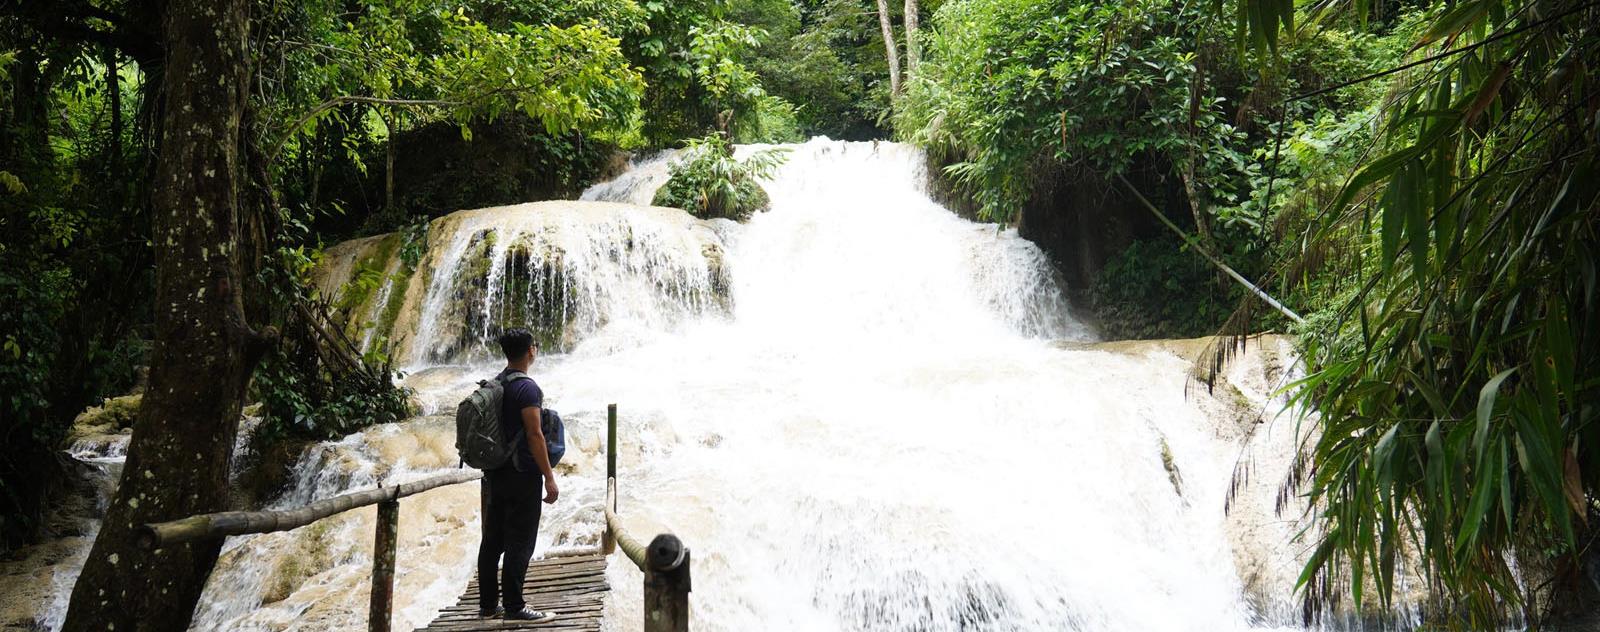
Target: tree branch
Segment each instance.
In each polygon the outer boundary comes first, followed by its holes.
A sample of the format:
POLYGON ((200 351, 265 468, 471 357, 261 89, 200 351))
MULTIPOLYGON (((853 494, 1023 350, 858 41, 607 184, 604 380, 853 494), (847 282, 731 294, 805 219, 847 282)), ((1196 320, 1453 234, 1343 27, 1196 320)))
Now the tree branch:
POLYGON ((300 127, 310 120, 323 113, 343 105, 355 103, 402 106, 435 106, 444 107, 464 105, 463 101, 422 99, 396 99, 348 95, 344 95, 327 100, 313 107, 305 114, 284 129, 283 134, 268 155, 268 163, 274 162, 287 142, 300 127))

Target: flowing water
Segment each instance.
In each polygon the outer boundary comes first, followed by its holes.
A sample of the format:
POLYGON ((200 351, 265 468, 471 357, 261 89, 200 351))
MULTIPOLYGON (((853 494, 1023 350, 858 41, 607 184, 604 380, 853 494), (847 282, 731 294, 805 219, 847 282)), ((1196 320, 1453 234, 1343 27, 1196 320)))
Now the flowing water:
MULTIPOLYGON (((638 206, 665 177, 670 152, 636 162, 624 176, 586 192, 585 200, 472 211, 437 222, 391 338, 426 414, 444 412, 496 366, 483 342, 502 327, 529 321, 556 340, 532 371, 568 424, 569 453, 561 468, 562 501, 545 510, 539 552, 594 546, 602 529, 603 426, 606 403, 620 405, 620 512, 642 530, 671 529, 694 550, 693 619, 700 630, 1270 630, 1293 621, 1294 525, 1270 515, 1273 477, 1224 516, 1223 500, 1239 454, 1253 450, 1270 468, 1284 465, 1286 430, 1269 445, 1247 446, 1245 431, 1285 367, 1245 366, 1228 399, 1196 394, 1188 360, 1171 347, 1094 344, 1094 334, 1071 316, 1059 282, 1041 251, 1009 229, 966 221, 927 199, 921 154, 905 145, 817 140, 796 146, 768 189, 774 205, 742 225, 638 206)), ((323 629, 359 626, 364 618, 372 520, 370 508, 288 533, 230 539, 197 614, 195 629, 323 629)), ((397 624, 419 626, 454 598, 469 576, 478 527, 475 485, 432 490, 402 503, 397 624)), ((352 489, 415 478, 456 465, 448 419, 427 415, 314 447, 295 465, 295 483, 276 505, 289 506, 352 489)), ((639 573, 623 561, 608 570, 614 590, 608 626, 631 631, 639 622, 639 573)))

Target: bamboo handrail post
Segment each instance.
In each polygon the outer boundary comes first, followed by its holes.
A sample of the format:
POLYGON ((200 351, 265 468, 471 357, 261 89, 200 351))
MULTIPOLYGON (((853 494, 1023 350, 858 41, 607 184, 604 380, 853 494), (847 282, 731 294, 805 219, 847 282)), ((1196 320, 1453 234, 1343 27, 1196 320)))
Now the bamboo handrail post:
MULTIPOLYGON (((616 510, 614 491, 617 463, 617 407, 615 403, 608 405, 607 424, 607 475, 608 493, 606 501, 606 509, 608 513, 616 510)), ((602 534, 601 545, 604 554, 609 555, 615 551, 616 545, 615 536, 612 531, 609 519, 607 525, 602 534)))
POLYGON ((690 569, 690 550, 682 544, 681 540, 672 534, 659 534, 653 539, 648 548, 644 580, 644 632, 688 632, 688 594, 691 590, 690 569))
POLYGON ((398 519, 399 505, 398 500, 386 500, 378 503, 376 519, 373 568, 368 630, 372 632, 389 632, 391 624, 398 529, 398 519))

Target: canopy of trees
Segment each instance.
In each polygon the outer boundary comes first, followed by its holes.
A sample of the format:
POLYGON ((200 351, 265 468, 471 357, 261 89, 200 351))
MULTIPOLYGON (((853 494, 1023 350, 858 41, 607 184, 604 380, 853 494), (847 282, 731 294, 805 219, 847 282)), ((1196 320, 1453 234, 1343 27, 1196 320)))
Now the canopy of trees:
MULTIPOLYGON (((1150 197, 1162 220, 1120 242, 1082 290, 1082 303, 1111 335, 1164 336, 1280 330, 1299 335, 1307 374, 1287 392, 1316 413, 1299 421, 1303 447, 1285 493, 1310 497, 1317 526, 1302 584, 1308 619, 1343 599, 1389 604, 1403 559, 1421 562, 1430 622, 1461 630, 1550 621, 1599 604, 1600 379, 1596 279, 1599 111, 1596 70, 1600 6, 1577 0, 1091 1, 1071 0, 314 0, 308 1, 0 0, 0 297, 0 550, 37 539, 58 469, 56 453, 77 410, 136 384, 142 367, 170 393, 146 399, 129 462, 169 472, 177 488, 142 488, 171 502, 130 506, 120 494, 96 552, 127 550, 127 524, 215 507, 240 402, 267 404, 267 437, 330 438, 407 412, 384 353, 358 354, 328 314, 342 299, 317 295, 307 280, 325 243, 399 229, 415 244, 429 218, 456 208, 574 194, 619 150, 688 145, 699 149, 660 198, 711 216, 742 216, 764 204, 753 177, 779 160, 733 161, 728 142, 896 138, 925 147, 954 206, 989 220, 1016 223, 1069 206, 1150 197), (1226 263, 1305 316, 1273 312, 1191 250, 1226 263), (178 446, 202 455, 200 466, 160 459, 178 446), (215 403, 177 385, 211 388, 215 403)), ((140 564, 191 603, 216 551, 197 548, 169 558, 131 557, 118 569, 94 557, 84 573, 90 586, 115 585, 140 564)), ((90 607, 113 619, 154 607, 125 585, 115 602, 90 607)), ((182 606, 151 621, 187 620, 182 606)), ((77 605, 70 626, 96 615, 77 605)))

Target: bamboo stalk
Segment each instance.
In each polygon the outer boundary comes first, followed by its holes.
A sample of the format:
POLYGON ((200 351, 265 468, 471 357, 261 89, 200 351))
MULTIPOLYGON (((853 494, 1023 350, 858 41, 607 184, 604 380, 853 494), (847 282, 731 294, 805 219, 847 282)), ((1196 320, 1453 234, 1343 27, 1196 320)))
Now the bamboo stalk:
MULTIPOLYGON (((608 491, 605 508, 607 512, 615 512, 616 506, 614 488, 617 471, 617 404, 608 404, 607 469, 608 491)), ((616 547, 615 535, 611 527, 609 518, 606 527, 602 534, 601 550, 608 555, 614 552, 616 547)))
POLYGON ((295 509, 270 511, 232 511, 199 515, 166 522, 145 524, 139 528, 139 544, 148 551, 186 542, 209 538, 290 530, 338 513, 387 501, 392 501, 439 487, 481 479, 484 473, 474 469, 454 471, 425 479, 393 486, 361 491, 325 499, 295 509))
POLYGON ((647 570, 647 554, 646 547, 623 528, 622 523, 615 510, 616 484, 615 478, 609 478, 605 511, 607 531, 612 533, 614 542, 623 552, 626 557, 642 572, 647 570))

